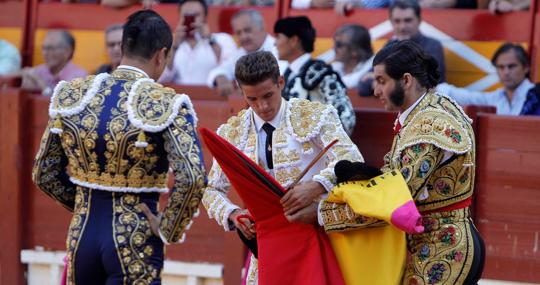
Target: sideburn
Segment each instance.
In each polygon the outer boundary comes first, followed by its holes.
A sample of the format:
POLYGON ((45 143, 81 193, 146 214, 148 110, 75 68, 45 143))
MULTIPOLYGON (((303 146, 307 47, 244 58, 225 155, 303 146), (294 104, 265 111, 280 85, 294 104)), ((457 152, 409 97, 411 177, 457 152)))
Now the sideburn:
POLYGON ((389 97, 390 100, 395 106, 400 107, 404 104, 405 95, 404 90, 401 83, 401 79, 399 82, 397 82, 396 86, 392 92, 391 93, 389 97))

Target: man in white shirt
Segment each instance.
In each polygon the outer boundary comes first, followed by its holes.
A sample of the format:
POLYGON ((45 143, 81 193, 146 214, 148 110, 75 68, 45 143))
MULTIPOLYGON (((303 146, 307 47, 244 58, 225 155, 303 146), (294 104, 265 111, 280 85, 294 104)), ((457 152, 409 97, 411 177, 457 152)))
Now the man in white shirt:
POLYGON ((448 95, 454 99, 460 104, 465 105, 487 105, 496 107, 498 115, 520 115, 527 97, 528 92, 535 86, 527 77, 529 72, 529 62, 527 53, 523 47, 519 45, 510 43, 505 43, 496 51, 492 59, 492 63, 496 68, 502 87, 492 92, 485 92, 471 91, 463 88, 459 88, 449 84, 444 83, 437 86, 437 91, 448 95))
POLYGON ((225 33, 211 33, 207 22, 208 8, 205 0, 182 0, 180 3, 180 18, 176 28, 175 37, 172 48, 173 54, 171 57, 166 69, 160 79, 159 82, 171 82, 176 84, 205 85, 207 77, 211 70, 235 54, 237 48, 236 44, 231 36, 225 33))
POLYGON ((373 52, 371 44, 371 40, 369 32, 365 27, 354 24, 347 24, 338 28, 334 35, 334 49, 335 53, 334 62, 332 62, 332 67, 341 77, 347 88, 357 88, 360 80, 371 68, 371 64, 373 52))
POLYGON ((285 85, 281 95, 287 100, 294 98, 306 99, 331 105, 336 109, 346 132, 351 135, 356 121, 355 114, 350 100, 347 94, 347 90, 341 79, 339 74, 334 71, 331 66, 319 60, 315 60, 311 58, 311 52, 313 52, 316 32, 308 18, 304 16, 298 17, 289 17, 278 20, 273 28, 276 35, 276 46, 281 60, 285 60, 290 64, 284 73, 285 85))
MULTIPOLYGON (((231 19, 231 26, 241 46, 234 55, 224 61, 217 67, 211 71, 207 79, 207 83, 210 88, 215 87, 220 95, 229 95, 233 90, 234 70, 236 62, 239 58, 249 53, 256 51, 269 51, 278 59, 277 51, 274 38, 266 32, 263 18, 258 10, 248 9, 238 11, 231 19)), ((281 72, 284 68, 286 62, 278 62, 281 72)))
MULTIPOLYGON (((281 200, 284 214, 287 218, 298 218, 298 211, 309 206, 315 212, 317 205, 314 200, 334 187, 336 183, 333 167, 340 160, 363 161, 361 154, 344 131, 335 110, 332 106, 300 99, 292 99, 286 102, 281 96, 281 90, 284 86, 283 77, 279 75, 277 60, 267 51, 256 51, 239 59, 235 70, 235 74, 245 100, 250 107, 233 116, 217 130, 218 135, 230 142, 248 157, 259 164, 285 188, 289 187, 318 153, 334 139, 338 139, 339 143, 332 147, 307 173, 281 200)), ((208 216, 214 219, 227 231, 239 229, 248 240, 254 238, 256 228, 248 219, 241 216, 247 212, 230 201, 227 195, 231 184, 215 160, 209 175, 209 182, 203 197, 203 203, 208 212, 208 216)), ((257 284, 257 260, 252 257, 245 284, 252 285, 257 284)), ((280 277, 276 275, 277 285, 280 277)))

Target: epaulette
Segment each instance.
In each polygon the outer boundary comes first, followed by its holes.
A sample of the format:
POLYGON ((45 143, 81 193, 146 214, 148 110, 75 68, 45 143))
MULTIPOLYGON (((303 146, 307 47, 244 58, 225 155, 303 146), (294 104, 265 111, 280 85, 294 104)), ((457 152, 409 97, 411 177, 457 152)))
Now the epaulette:
POLYGON ((301 71, 299 75, 302 80, 301 82, 303 87, 307 90, 312 90, 318 86, 325 76, 334 72, 331 66, 320 60, 310 60, 304 67, 301 71))
POLYGON ((168 127, 178 115, 181 108, 186 108, 189 113, 193 116, 194 126, 196 126, 197 118, 191 102, 188 96, 184 94, 176 94, 175 90, 169 87, 165 87, 149 78, 141 78, 134 82, 129 92, 127 102, 127 110, 129 121, 136 127, 144 131, 153 133, 162 131, 168 127))
MULTIPOLYGON (((247 109, 242 110, 236 115, 229 118, 226 123, 221 125, 217 130, 217 134, 236 146, 239 146, 247 141, 247 137, 249 130, 249 117, 247 109)), ((241 146, 240 149, 244 149, 241 146)))
MULTIPOLYGON (((456 116, 457 114, 439 108, 427 107, 414 115, 413 117, 401 131, 400 136, 399 148, 395 155, 398 155, 404 149, 410 146, 421 143, 425 143, 434 145, 440 149, 458 154, 462 154, 471 151, 473 138, 469 129, 460 118, 456 116)), ((460 111, 456 109, 452 112, 460 111)))
POLYGON ((300 142, 306 142, 319 135, 322 125, 328 120, 328 116, 333 112, 337 119, 337 111, 330 105, 326 105, 319 102, 314 102, 304 99, 291 98, 289 102, 290 106, 286 112, 286 121, 289 132, 292 135, 300 142))
POLYGON ((79 114, 88 105, 98 91, 103 81, 109 77, 110 75, 106 73, 102 73, 95 76, 91 75, 84 78, 77 78, 69 82, 63 81, 59 82, 54 89, 49 108, 49 114, 50 118, 54 119, 54 126, 50 131, 57 134, 62 133, 62 127, 61 118, 79 114))

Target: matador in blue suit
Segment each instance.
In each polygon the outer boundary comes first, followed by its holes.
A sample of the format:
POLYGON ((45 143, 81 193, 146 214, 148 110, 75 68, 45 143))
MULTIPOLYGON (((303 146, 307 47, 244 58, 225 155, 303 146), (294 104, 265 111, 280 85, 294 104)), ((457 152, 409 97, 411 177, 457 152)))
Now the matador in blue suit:
POLYGON ((33 170, 33 179, 41 190, 73 213, 66 242, 68 263, 67 284, 112 284, 161 285, 160 273, 163 266, 164 244, 181 242, 198 209, 206 179, 200 144, 195 132, 196 116, 188 96, 176 94, 174 90, 155 83, 165 67, 172 42, 171 29, 156 12, 145 10, 132 14, 124 26, 122 42, 123 59, 120 66, 110 74, 104 73, 59 83, 54 90, 49 109, 50 119, 42 139, 33 170), (166 206, 161 213, 158 208, 160 193, 169 192, 167 185, 169 169, 174 173, 174 186, 170 192, 166 206))

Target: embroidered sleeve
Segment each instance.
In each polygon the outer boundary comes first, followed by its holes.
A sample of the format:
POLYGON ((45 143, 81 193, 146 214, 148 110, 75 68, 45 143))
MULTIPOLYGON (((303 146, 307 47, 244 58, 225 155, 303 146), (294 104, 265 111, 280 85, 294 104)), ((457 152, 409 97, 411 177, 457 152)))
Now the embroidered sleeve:
POLYGON ((429 195, 429 189, 424 185, 426 180, 438 166, 444 157, 444 151, 432 144, 420 143, 406 148, 401 152, 400 157, 401 172, 411 192, 412 197, 415 201, 419 201, 427 199, 429 195))
POLYGON ((326 103, 332 105, 337 111, 340 120, 347 134, 350 135, 352 134, 356 121, 355 113, 353 109, 352 104, 347 94, 347 90, 345 85, 341 81, 335 72, 326 76, 322 81, 319 86, 320 92, 322 93, 326 103))
POLYGON ((375 218, 358 215, 346 204, 331 203, 323 200, 320 204, 319 209, 319 219, 326 232, 337 232, 357 229, 362 228, 383 226, 387 224, 386 222, 375 218))
POLYGON ((206 182, 204 163, 200 146, 194 127, 193 117, 187 108, 182 108, 178 115, 164 132, 165 148, 170 166, 174 173, 174 186, 169 196, 166 208, 164 209, 160 227, 160 231, 166 242, 171 243, 175 243, 184 239, 184 231, 188 229, 192 223, 192 219, 196 214, 206 182))
POLYGON ((61 143, 61 136, 51 133, 51 129, 53 126, 53 121, 51 118, 41 140, 40 146, 33 165, 32 176, 34 182, 40 190, 55 200, 68 210, 73 211, 75 202, 76 186, 70 181, 66 171, 66 167, 68 163, 68 159, 64 152, 61 143))
POLYGON ((207 210, 209 217, 215 219, 219 225, 223 226, 226 231, 230 231, 235 228, 229 223, 228 218, 232 211, 240 208, 230 201, 227 197, 228 190, 231 188, 230 183, 216 161, 214 160, 209 176, 209 180, 208 187, 205 189, 203 197, 203 204, 207 210))
POLYGON ((322 184, 328 192, 335 186, 336 180, 334 169, 335 164, 339 161, 342 160, 358 161, 363 162, 363 158, 360 152, 356 146, 345 132, 342 127, 335 110, 333 110, 326 116, 321 119, 322 126, 319 134, 320 135, 314 138, 314 142, 322 148, 331 143, 335 139, 339 140, 326 154, 327 161, 328 163, 327 168, 323 169, 319 174, 314 176, 313 180, 322 184))

